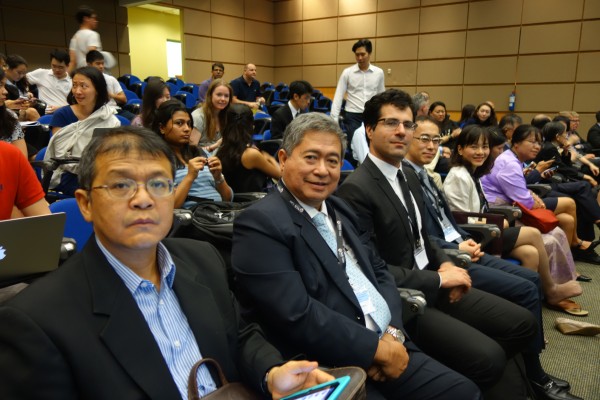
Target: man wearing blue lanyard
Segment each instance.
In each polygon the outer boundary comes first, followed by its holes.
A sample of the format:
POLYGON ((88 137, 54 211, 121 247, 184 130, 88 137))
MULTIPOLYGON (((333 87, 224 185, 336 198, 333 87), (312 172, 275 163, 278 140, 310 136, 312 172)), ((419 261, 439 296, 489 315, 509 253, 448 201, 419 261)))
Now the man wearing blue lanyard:
POLYGON ((480 392, 474 383, 424 354, 405 333, 402 323, 400 298, 392 276, 368 243, 369 238, 359 232, 353 211, 341 200, 332 195, 338 184, 346 144, 344 135, 334 121, 320 113, 307 113, 296 117, 286 129, 281 150, 278 154, 282 171, 282 180, 276 190, 241 214, 234 222, 232 262, 243 302, 249 317, 259 321, 270 340, 286 357, 302 353, 324 365, 356 365, 366 369, 369 379, 367 389, 369 398, 402 399, 480 399, 480 392))
POLYGON ((391 89, 375 96, 365 104, 364 118, 367 136, 370 140, 370 151, 364 162, 344 182, 338 190, 338 195, 348 201, 356 211, 363 225, 370 233, 380 255, 385 260, 399 287, 407 287, 421 290, 425 293, 429 306, 424 315, 411 321, 407 328, 415 341, 426 353, 473 380, 484 391, 492 387, 502 376, 507 358, 522 351, 535 336, 537 323, 532 313, 504 299, 471 287, 471 277, 468 272, 455 266, 439 247, 429 239, 429 233, 424 225, 425 210, 421 187, 414 171, 401 164, 412 141, 416 125, 413 121, 412 102, 411 96, 402 91, 391 89))
MULTIPOLYGON (((540 363, 539 354, 544 347, 541 311, 541 301, 539 293, 540 277, 536 272, 482 252, 479 244, 472 239, 456 224, 444 195, 427 175, 423 166, 429 163, 437 151, 441 137, 437 123, 429 117, 417 117, 416 121, 418 125, 404 161, 404 166, 413 169, 417 174, 423 190, 423 198, 425 207, 424 222, 430 238, 442 248, 460 249, 470 253, 473 263, 468 269, 473 281, 473 286, 497 295, 529 309, 538 320, 538 331, 536 337, 524 351, 523 356, 528 377, 533 380, 532 385, 538 392, 551 392, 552 396, 567 399, 574 398, 568 391, 566 382, 546 374, 540 363), (552 387, 546 390, 541 389, 552 382, 552 387)), ((547 393, 537 393, 541 399, 549 397, 547 393)))

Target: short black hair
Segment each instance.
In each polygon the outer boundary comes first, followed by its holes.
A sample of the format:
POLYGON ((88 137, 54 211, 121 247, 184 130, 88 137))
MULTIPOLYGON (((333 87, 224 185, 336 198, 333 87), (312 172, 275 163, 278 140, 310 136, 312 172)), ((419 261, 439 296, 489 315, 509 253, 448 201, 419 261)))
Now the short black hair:
POLYGON ((542 137, 539 129, 532 125, 527 124, 523 124, 518 126, 515 130, 512 137, 511 142, 511 147, 526 140, 533 132, 537 141, 542 142, 542 137))
POLYGON ((518 115, 514 113, 506 113, 500 120, 498 125, 500 129, 504 132, 504 127, 509 124, 512 128, 515 124, 520 125, 522 124, 522 118, 518 115))
POLYGON ((55 59, 59 62, 63 62, 67 65, 69 65, 70 61, 70 57, 68 52, 62 49, 54 49, 50 54, 50 60, 55 59))
POLYGON ((85 17, 91 17, 97 14, 94 9, 86 5, 81 5, 78 9, 75 15, 75 17, 78 23, 81 24, 83 23, 85 17))
POLYGON ((596 114, 596 121, 599 122, 600 122, 600 111, 597 111, 596 114))
POLYGON ((531 125, 532 125, 541 130, 547 123, 551 122, 551 120, 548 116, 544 115, 536 115, 531 121, 531 125))
POLYGON ((100 51, 96 50, 90 50, 86 55, 86 61, 89 65, 90 64, 97 61, 104 61, 104 57, 102 53, 100 51))
POLYGON ((96 165, 96 159, 99 155, 109 153, 127 155, 138 152, 141 155, 157 158, 165 158, 170 162, 172 175, 173 179, 175 175, 175 158, 174 154, 166 142, 153 132, 145 128, 129 126, 119 126, 110 130, 103 135, 92 139, 83 152, 78 167, 78 179, 80 187, 86 190, 90 190, 94 179, 97 174, 96 165))
POLYGON ((308 82, 304 80, 298 80, 290 83, 289 88, 289 98, 292 99, 294 94, 297 94, 298 96, 302 96, 308 93, 312 95, 313 91, 313 89, 312 85, 308 82))
POLYGON ((357 49, 361 47, 365 47, 365 49, 370 55, 372 52, 372 44, 370 40, 365 38, 366 39, 361 39, 356 42, 352 47, 352 52, 356 52, 357 49))
POLYGON ((398 89, 389 89, 374 96, 368 101, 365 104, 363 115, 364 123, 365 127, 370 127, 374 129, 381 114, 381 108, 385 105, 389 104, 394 106, 401 110, 410 109, 412 113, 413 104, 411 96, 407 93, 398 89))
POLYGON ((565 125, 557 121, 553 122, 547 122, 541 130, 544 140, 544 141, 549 143, 556 139, 556 137, 560 135, 566 131, 565 125))
POLYGON ((569 131, 571 130, 570 123, 570 118, 562 115, 556 115, 552 120, 552 122, 561 122, 565 123, 567 131, 569 131))
POLYGON ((214 62, 216 63, 213 63, 211 67, 211 71, 215 69, 215 67, 220 67, 224 72, 225 68, 223 64, 219 62, 214 62))

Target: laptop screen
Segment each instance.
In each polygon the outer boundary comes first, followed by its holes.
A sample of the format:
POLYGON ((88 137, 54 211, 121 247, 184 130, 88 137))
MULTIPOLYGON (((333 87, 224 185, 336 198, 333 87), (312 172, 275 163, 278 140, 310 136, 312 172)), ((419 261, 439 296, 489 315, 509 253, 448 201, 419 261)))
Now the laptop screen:
POLYGON ((58 266, 66 216, 63 212, 54 214, 0 221, 0 286, 4 286, 4 283, 22 280, 24 278, 51 271, 57 268, 58 266))

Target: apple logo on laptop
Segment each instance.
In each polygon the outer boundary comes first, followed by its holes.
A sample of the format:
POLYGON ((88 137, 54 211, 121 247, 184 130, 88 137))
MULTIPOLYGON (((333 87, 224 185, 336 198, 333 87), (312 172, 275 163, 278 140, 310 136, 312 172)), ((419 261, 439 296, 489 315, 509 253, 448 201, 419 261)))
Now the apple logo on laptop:
POLYGON ((0 260, 4 259, 6 257, 6 253, 4 248, 2 247, 4 246, 0 246, 0 260))

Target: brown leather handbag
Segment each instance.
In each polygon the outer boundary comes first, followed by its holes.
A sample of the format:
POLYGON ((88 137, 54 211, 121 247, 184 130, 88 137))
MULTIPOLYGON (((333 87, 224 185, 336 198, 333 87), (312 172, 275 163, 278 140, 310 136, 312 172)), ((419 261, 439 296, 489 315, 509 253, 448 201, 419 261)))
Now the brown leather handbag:
POLYGON ((242 399, 255 400, 265 399, 262 395, 240 382, 228 382, 219 364, 216 360, 209 358, 204 358, 194 364, 190 371, 188 382, 188 400, 210 399, 215 400, 238 400, 242 399), (198 391, 197 372, 201 365, 206 364, 207 368, 214 368, 217 372, 220 382, 219 388, 203 397, 200 396, 198 391))

